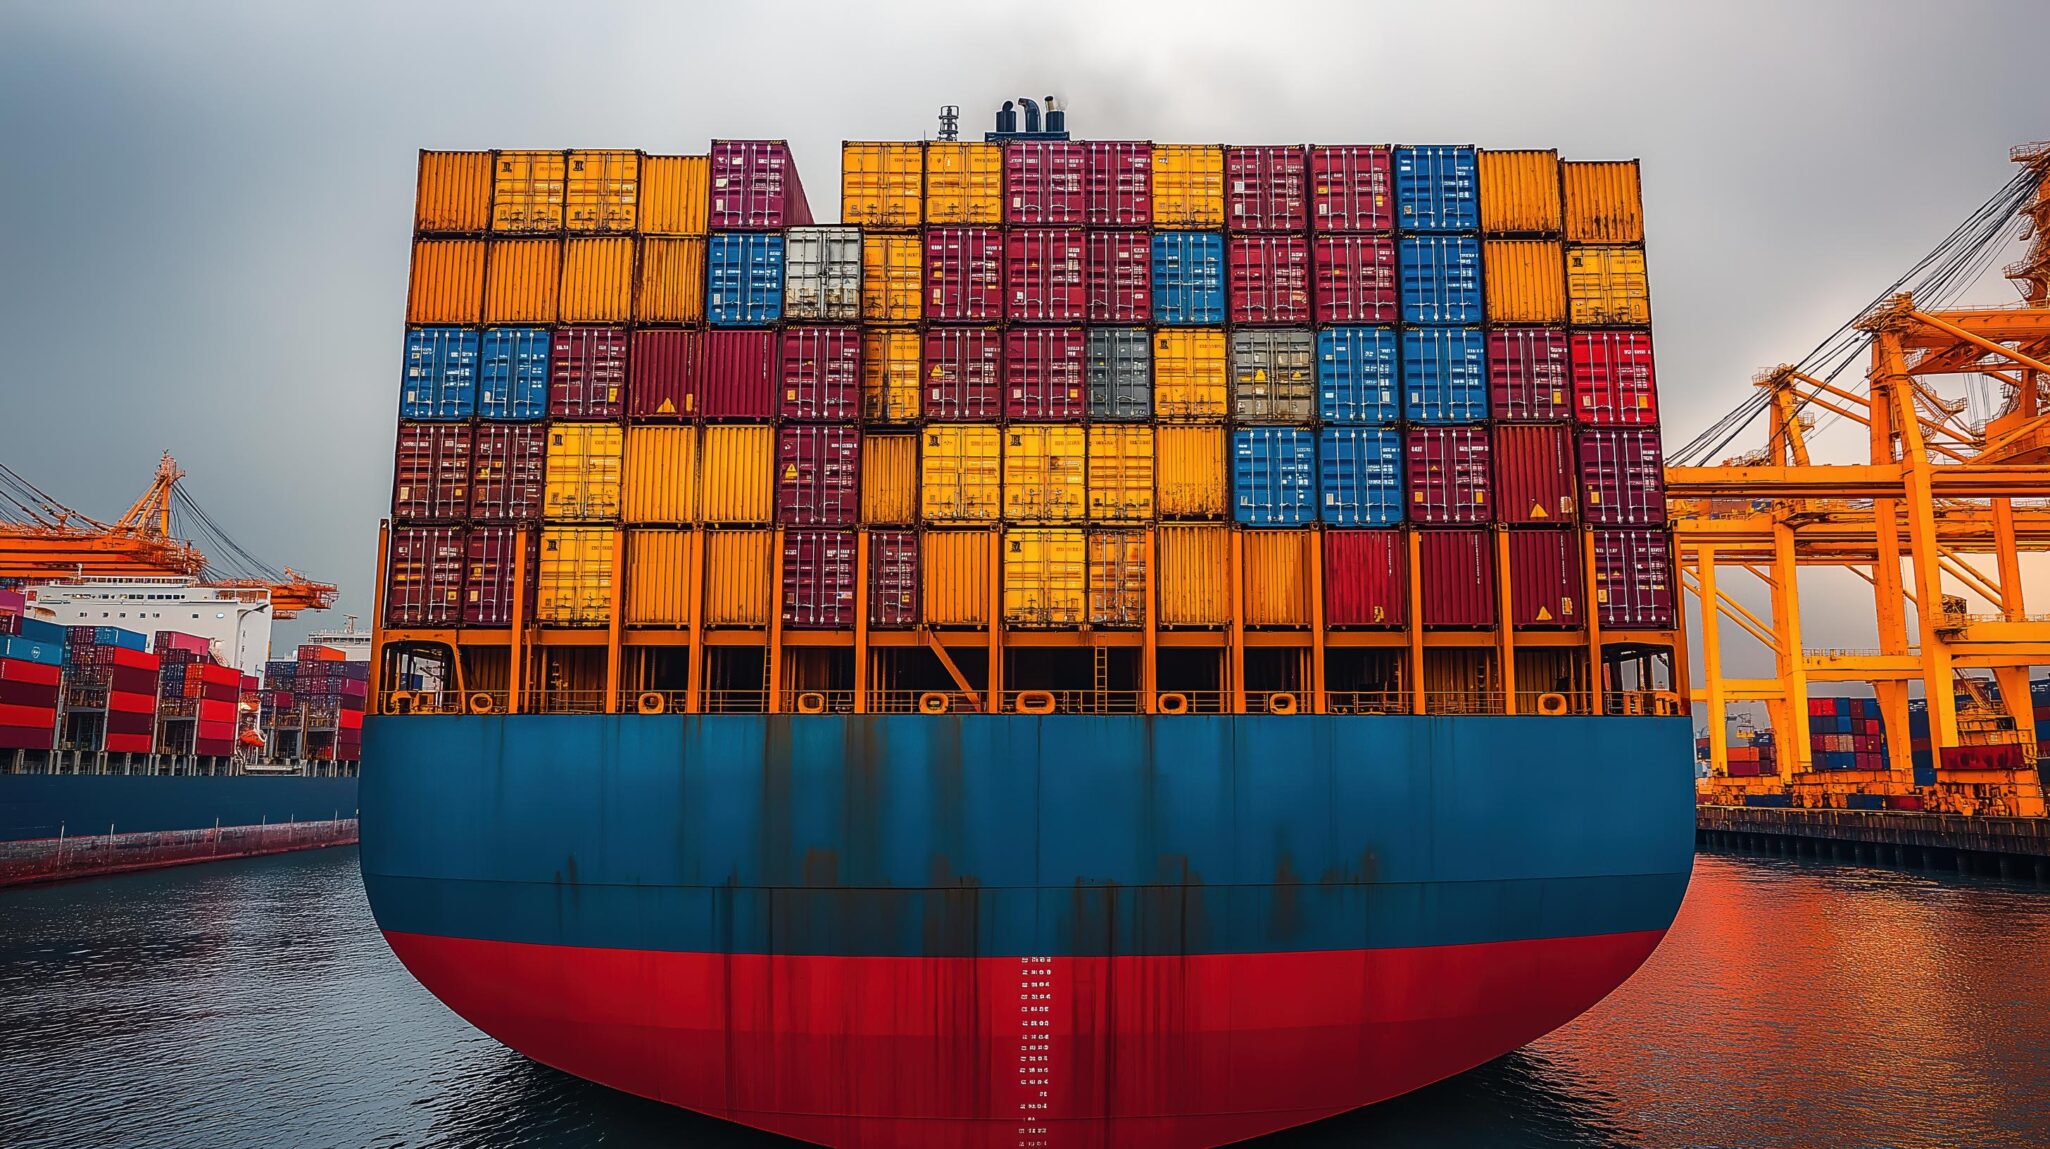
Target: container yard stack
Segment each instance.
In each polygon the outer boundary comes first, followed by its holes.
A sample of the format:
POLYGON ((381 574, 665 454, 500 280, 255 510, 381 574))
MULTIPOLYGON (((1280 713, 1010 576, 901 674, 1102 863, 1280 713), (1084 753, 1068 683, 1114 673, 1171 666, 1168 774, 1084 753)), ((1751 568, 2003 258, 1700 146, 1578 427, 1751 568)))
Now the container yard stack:
POLYGON ((75 749, 114 754, 149 754, 153 751, 158 689, 159 656, 147 649, 147 635, 115 627, 69 626, 65 665, 66 689, 63 744, 75 749))
POLYGON ((303 758, 305 713, 296 694, 298 661, 294 659, 268 660, 264 666, 259 702, 264 740, 272 757, 282 761, 303 758))
POLYGON ((363 721, 366 710, 368 689, 368 663, 348 661, 342 650, 316 644, 304 644, 297 648, 293 676, 292 700, 302 714, 301 757, 314 760, 352 761, 360 757, 363 721))
POLYGON ((26 617, 22 597, 13 591, 0 591, 0 751, 51 750, 57 743, 66 643, 66 629, 44 621, 26 617))
POLYGON ((1812 762, 1816 770, 1855 771, 1882 771, 1887 769, 1879 706, 1876 698, 1811 698, 1809 705, 1812 762))
POLYGON ((239 731, 241 674, 236 668, 215 662, 209 639, 175 632, 161 631, 154 633, 150 644, 160 661, 157 752, 206 758, 228 758, 234 755, 239 731))

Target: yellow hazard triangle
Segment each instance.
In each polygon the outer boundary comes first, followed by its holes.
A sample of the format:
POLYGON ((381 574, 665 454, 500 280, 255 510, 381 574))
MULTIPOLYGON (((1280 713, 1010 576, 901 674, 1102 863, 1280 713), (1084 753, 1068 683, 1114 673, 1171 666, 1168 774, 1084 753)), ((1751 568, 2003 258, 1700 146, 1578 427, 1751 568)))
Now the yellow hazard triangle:
POLYGON ((657 414, 671 414, 675 413, 675 408, 672 401, 665 398, 659 405, 657 409, 657 414))
POLYGON ((1543 519, 1549 517, 1543 508, 1541 504, 1534 503, 1528 516, 1533 519, 1543 519))
POLYGON ((1550 611, 1546 608, 1540 607, 1536 615, 1535 621, 1544 622, 1552 621, 1553 617, 1550 611))

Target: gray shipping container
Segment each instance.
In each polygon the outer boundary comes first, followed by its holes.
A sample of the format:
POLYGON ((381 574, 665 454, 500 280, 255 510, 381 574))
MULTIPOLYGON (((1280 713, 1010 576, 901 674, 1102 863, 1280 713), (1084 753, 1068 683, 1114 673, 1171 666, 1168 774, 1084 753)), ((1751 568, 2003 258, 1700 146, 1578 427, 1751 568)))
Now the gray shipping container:
POLYGON ((1087 338, 1087 366, 1088 412, 1091 418, 1109 420, 1147 420, 1152 414, 1151 342, 1148 332, 1141 328, 1090 327, 1087 338))
POLYGON ((786 319, 859 321, 862 280, 862 236, 858 227, 792 227, 786 231, 786 274, 784 296, 786 319))
POLYGON ((1231 348, 1235 417, 1248 422, 1311 423, 1316 407, 1314 333, 1303 329, 1279 329, 1275 330, 1244 330, 1233 333, 1231 348))

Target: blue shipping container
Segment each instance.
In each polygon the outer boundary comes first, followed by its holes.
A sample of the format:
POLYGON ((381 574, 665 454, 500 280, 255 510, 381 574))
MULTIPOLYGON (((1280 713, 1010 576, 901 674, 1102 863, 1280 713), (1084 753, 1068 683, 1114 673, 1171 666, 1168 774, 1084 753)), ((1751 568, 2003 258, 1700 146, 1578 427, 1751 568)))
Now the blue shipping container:
POLYGON ((784 238, 778 233, 713 233, 707 248, 707 319, 712 326, 764 326, 778 321, 782 316, 783 294, 784 238))
POLYGON ((1332 526, 1390 526, 1403 522, 1403 469, 1404 441, 1401 431, 1392 428, 1327 427, 1320 434, 1318 454, 1321 499, 1320 518, 1332 526))
POLYGON ((1329 423, 1372 424, 1393 424, 1401 419, 1398 342, 1395 329, 1387 327, 1325 327, 1317 335, 1317 379, 1320 418, 1329 423))
POLYGON ((1241 428, 1234 432, 1233 483, 1236 521, 1253 526, 1289 526, 1306 524, 1316 519, 1316 432, 1300 427, 1261 426, 1241 428))
POLYGON ((1194 231, 1155 232, 1152 242, 1152 280, 1155 323, 1193 325, 1222 323, 1225 309, 1225 262, 1223 236, 1219 233, 1194 231))
POLYGON ((482 419, 498 421, 526 421, 543 419, 547 415, 550 336, 547 329, 536 327, 498 327, 485 330, 482 341, 477 412, 482 419))
POLYGON ((433 327, 410 330, 407 335, 400 416, 409 420, 452 421, 469 419, 475 412, 480 337, 477 330, 451 327, 433 327))
MULTIPOLYGON (((119 647, 140 651, 147 649, 147 635, 111 626, 88 627, 92 632, 91 645, 119 647)), ((70 636, 66 634, 67 642, 70 636)))
POLYGON ((51 666, 62 666, 64 661, 64 644, 37 640, 23 636, 0 636, 0 658, 12 659, 38 663, 51 666))
POLYGON ((1472 236, 1424 235, 1402 237, 1398 244, 1398 265, 1403 320, 1409 324, 1477 325, 1485 318, 1481 276, 1482 258, 1480 241, 1472 236))
POLYGON ((1471 327, 1403 331, 1402 366, 1405 417, 1414 422, 1433 423, 1479 422, 1488 418, 1488 388, 1485 333, 1471 327))
POLYGON ((16 634, 20 637, 41 644, 52 644, 61 648, 66 644, 68 637, 67 631, 64 626, 44 620, 23 616, 18 619, 16 634))
POLYGON ((1399 228, 1405 231, 1472 231, 1478 228, 1477 162, 1475 148, 1461 145, 1401 146, 1394 149, 1394 176, 1399 228))

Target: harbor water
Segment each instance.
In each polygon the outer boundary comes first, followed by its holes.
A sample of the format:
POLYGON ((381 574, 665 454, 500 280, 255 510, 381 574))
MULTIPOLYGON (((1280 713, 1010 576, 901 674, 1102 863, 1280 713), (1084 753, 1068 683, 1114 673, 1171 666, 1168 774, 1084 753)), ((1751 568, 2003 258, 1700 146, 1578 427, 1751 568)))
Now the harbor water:
MULTIPOLYGON (((1266 1146, 2038 1146, 2050 1140, 2050 981, 2040 974, 2050 943, 2050 888, 1734 855, 1702 855, 1677 926, 1641 973, 1584 1018, 1519 1052, 1400 1100, 1267 1140, 1266 1146)), ((768 1146, 788 1143, 597 1087, 529 1062, 466 1026, 412 981, 375 934, 351 847, 0 892, 0 1146, 768 1146)))

